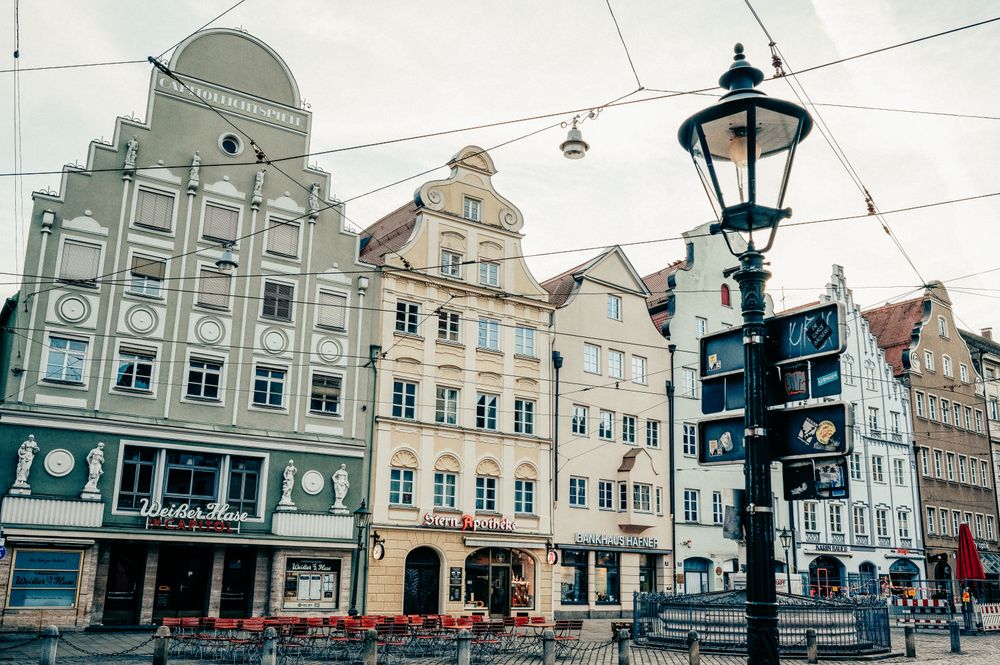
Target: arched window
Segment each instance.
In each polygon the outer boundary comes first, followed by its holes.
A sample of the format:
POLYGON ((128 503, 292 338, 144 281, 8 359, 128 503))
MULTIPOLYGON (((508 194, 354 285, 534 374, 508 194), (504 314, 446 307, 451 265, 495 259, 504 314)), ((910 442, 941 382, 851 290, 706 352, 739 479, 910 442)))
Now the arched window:
POLYGON ((720 289, 721 297, 721 304, 724 306, 731 307, 731 295, 729 286, 726 284, 722 284, 720 289))

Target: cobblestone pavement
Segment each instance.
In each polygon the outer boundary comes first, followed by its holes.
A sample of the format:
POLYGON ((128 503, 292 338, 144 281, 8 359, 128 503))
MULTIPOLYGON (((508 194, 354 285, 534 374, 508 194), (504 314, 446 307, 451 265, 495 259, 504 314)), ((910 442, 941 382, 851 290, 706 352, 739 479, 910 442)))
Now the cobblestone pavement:
MULTIPOLYGON (((152 643, 149 633, 112 632, 108 633, 70 632, 63 635, 59 644, 57 664, 78 665, 101 663, 120 665, 149 665, 152 660, 152 643)), ((916 638, 917 660, 912 661, 898 654, 876 663, 948 663, 952 665, 997 665, 1000 661, 1000 633, 988 635, 962 635, 962 654, 951 654, 948 634, 944 631, 919 631, 916 638)), ((610 621, 586 621, 582 642, 575 651, 558 661, 566 665, 618 665, 617 646, 610 641, 610 621)), ((40 642, 34 635, 23 633, 5 633, 0 636, 0 663, 31 665, 38 662, 40 642)), ((631 650, 631 665, 687 665, 687 653, 634 646, 631 650)), ((536 653, 523 651, 492 655, 476 661, 493 665, 540 665, 540 656, 536 653)), ((702 654, 702 665, 744 665, 745 657, 702 654)), ((405 658, 392 665, 452 665, 454 658, 405 658)), ((171 665, 203 665, 209 662, 227 662, 171 658, 171 665)), ((903 647, 902 631, 892 630, 893 652, 901 652, 903 647)), ((289 659, 288 665, 316 665, 327 661, 289 659)), ((803 659, 788 659, 787 663, 804 664, 803 659)), ((858 661, 835 661, 846 664, 858 661)))

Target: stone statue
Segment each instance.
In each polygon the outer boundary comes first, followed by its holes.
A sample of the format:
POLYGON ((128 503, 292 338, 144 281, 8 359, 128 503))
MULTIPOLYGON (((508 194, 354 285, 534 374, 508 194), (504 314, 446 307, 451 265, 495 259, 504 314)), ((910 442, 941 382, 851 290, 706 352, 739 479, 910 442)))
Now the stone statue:
POLYGON ((193 155, 192 162, 189 173, 189 181, 187 186, 190 193, 197 190, 200 180, 200 166, 201 160, 199 151, 195 151, 193 155))
POLYGON ((314 220, 318 216, 319 206, 320 184, 313 182, 310 187, 308 200, 309 206, 309 217, 314 220))
POLYGON ((125 165, 126 169, 135 169, 138 150, 139 148, 139 144, 137 136, 133 135, 127 143, 127 150, 125 158, 125 165))
POLYGON ((338 514, 346 514, 349 512, 343 502, 350 488, 349 475, 346 469, 346 464, 341 464, 341 468, 332 475, 332 479, 335 498, 334 504, 331 508, 331 512, 338 514))
POLYGON ((263 199, 262 191, 266 169, 261 169, 256 172, 253 188, 251 205, 253 209, 257 210, 262 203, 263 199))
POLYGON ((295 510, 295 505, 292 500, 291 495, 294 484, 294 477, 297 471, 293 460, 290 459, 283 472, 283 477, 281 489, 281 497, 277 505, 277 510, 295 510))
POLYGON ((100 478, 103 474, 103 465, 105 461, 104 449, 105 445, 103 442, 98 442, 97 446, 88 453, 85 459, 87 464, 88 474, 88 480, 81 494, 81 498, 85 499, 96 500, 100 500, 100 491, 97 486, 100 478))
POLYGON ((28 478, 34 457, 41 451, 35 440, 33 435, 29 435, 27 440, 22 443, 17 452, 18 460, 15 473, 15 481, 12 487, 12 493, 25 494, 30 494, 30 486, 28 482, 28 478))

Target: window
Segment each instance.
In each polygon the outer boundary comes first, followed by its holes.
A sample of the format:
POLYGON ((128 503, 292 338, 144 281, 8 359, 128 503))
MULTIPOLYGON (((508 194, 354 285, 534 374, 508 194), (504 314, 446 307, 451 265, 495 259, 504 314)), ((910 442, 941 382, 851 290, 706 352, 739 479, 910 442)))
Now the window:
POLYGON ((519 434, 534 435, 534 423, 536 402, 532 400, 520 399, 515 399, 514 428, 514 432, 519 434))
POLYGON ((926 476, 929 475, 929 449, 922 447, 920 449, 921 471, 922 475, 926 476))
POLYGON ((652 512, 652 489, 651 485, 640 483, 633 483, 633 502, 632 506, 634 511, 639 512, 648 513, 652 512))
POLYGON ((681 368, 680 375, 680 397, 697 398, 697 380, 695 370, 690 368, 681 368))
POLYGON ((966 406, 964 409, 964 424, 966 430, 972 430, 972 411, 971 407, 966 406))
POLYGON ((928 507, 926 510, 927 526, 926 525, 927 534, 934 534, 936 530, 935 527, 935 523, 936 509, 932 507, 928 507))
POLYGON ((415 419, 415 415, 417 384, 412 382, 396 380, 393 383, 392 408, 392 416, 396 418, 410 419, 411 420, 415 419))
POLYGON ((81 563, 83 555, 82 551, 50 550, 33 550, 16 548, 14 552, 13 573, 10 577, 8 607, 40 610, 47 608, 71 608, 76 606, 80 581, 81 563))
POLYGON ((206 508, 208 503, 215 502, 217 495, 221 459, 220 455, 166 450, 165 479, 163 494, 163 503, 167 506, 185 504, 192 508, 206 508))
POLYGON ((255 517, 258 513, 259 485, 259 480, 261 468, 261 458, 239 457, 231 456, 229 466, 229 485, 227 495, 227 501, 232 509, 255 517))
POLYGON ((152 297, 161 297, 161 287, 164 277, 166 264, 163 260, 133 255, 130 270, 129 293, 152 297))
POLYGON ((942 478, 943 452, 940 450, 934 450, 934 457, 935 477, 942 478))
POLYGON ((852 453, 850 460, 850 475, 852 480, 862 480, 862 457, 861 453, 852 453))
POLYGON ((983 412, 979 410, 975 410, 975 429, 977 433, 981 434, 984 432, 983 427, 983 412))
POLYGON ((396 306, 395 325, 395 331, 406 334, 415 335, 419 335, 419 305, 415 303, 403 301, 398 301, 396 306))
POLYGON ((899 537, 904 539, 910 537, 909 522, 909 513, 905 511, 897 511, 897 529, 899 537))
POLYGON ((440 508, 445 508, 454 509, 456 505, 457 476, 453 473, 435 472, 434 477, 434 506, 440 508))
POLYGON ((87 341, 55 336, 50 336, 47 363, 46 367, 45 380, 65 383, 84 384, 83 374, 88 346, 87 341))
POLYGON ((931 420, 937 420, 937 398, 934 396, 928 396, 928 418, 931 420))
POLYGON ((217 308, 227 308, 229 303, 231 275, 206 268, 200 270, 199 290, 197 304, 217 308))
POLYGON ((236 240, 238 231, 239 210, 210 203, 205 203, 202 236, 207 239, 232 242, 236 240))
POLYGON ((457 425, 459 390, 452 388, 438 386, 436 390, 435 413, 435 422, 442 424, 453 425, 457 425))
POLYGON ((498 262, 481 261, 479 265, 479 284, 487 286, 496 287, 500 287, 500 266, 498 262))
POLYGON ((720 297, 721 305, 727 307, 731 307, 731 296, 730 287, 726 284, 722 284, 720 288, 720 297))
POLYGON ((942 368, 943 374, 947 377, 952 377, 953 373, 952 362, 950 356, 946 355, 942 355, 942 368))
POLYGON ((955 481, 955 454, 950 452, 946 454, 946 459, 947 481, 955 481))
POLYGON ((973 486, 977 485, 977 479, 976 460, 971 458, 969 468, 970 474, 970 482, 973 486))
POLYGON ((253 404, 257 406, 275 407, 279 408, 283 406, 283 398, 286 375, 286 370, 257 366, 255 372, 253 396, 253 404))
POLYGON ((625 353, 614 350, 609 350, 607 359, 608 365, 608 375, 610 378, 625 379, 624 370, 625 353))
POLYGON ((635 416, 623 415, 622 420, 622 442, 628 444, 634 445, 636 442, 636 420, 635 416))
POLYGON ((689 423, 683 423, 682 428, 682 450, 684 455, 695 456, 697 455, 697 429, 695 424, 689 423))
POLYGON ((989 515, 986 518, 986 538, 989 540, 994 540, 994 517, 989 515))
POLYGON ((628 512, 628 482, 618 482, 619 496, 619 503, 618 508, 620 512, 628 512))
POLYGON ((573 405, 572 428, 572 434, 580 436, 587 436, 588 407, 577 405, 573 405))
POLYGON ((622 318, 622 299, 616 295, 608 294, 607 299, 607 318, 620 321, 622 318))
POLYGON ((871 461, 871 471, 872 481, 875 482, 881 483, 885 482, 884 477, 884 458, 880 456, 872 456, 871 461))
MULTIPOLYGON (((290 557, 285 559, 284 589, 281 607, 290 609, 319 610, 332 610, 339 607, 339 594, 341 575, 341 559, 297 558, 290 557)), ((226 145, 226 138, 222 146, 226 145)))
POLYGON ((699 499, 700 491, 695 489, 685 489, 683 495, 683 502, 684 520, 688 522, 699 522, 699 499))
POLYGON ((317 325, 325 328, 346 329, 346 319, 347 299, 345 295, 335 293, 321 290, 319 293, 319 304, 317 314, 317 325))
POLYGON ((600 373, 600 347, 590 344, 584 343, 583 348, 583 368, 585 372, 594 373, 600 373))
POLYGON ((132 347, 122 346, 119 351, 118 365, 115 384, 115 388, 145 392, 150 392, 151 388, 153 368, 156 356, 155 351, 132 347))
MULTIPOLYGON (((949 401, 942 398, 941 403, 942 414, 941 419, 942 424, 949 424, 950 416, 950 405, 949 401)), ((960 421, 956 419, 955 423, 957 427, 960 421)))
POLYGON ((985 461, 980 461, 981 476, 981 484, 983 488, 989 488, 989 464, 985 461))
POLYGON ((989 402, 989 416, 990 420, 996 421, 1000 420, 1000 401, 996 398, 991 398, 989 402))
POLYGON ((700 317, 695 317, 695 329, 696 337, 702 337, 706 334, 707 330, 707 319, 700 317))
POLYGON ((563 550, 559 578, 560 600, 563 605, 585 605, 589 603, 588 586, 588 579, 589 575, 588 566, 589 550, 563 550))
POLYGON ((412 469, 408 469, 392 468, 390 472, 389 503, 395 505, 413 505, 413 497, 414 473, 412 469))
POLYGON ((118 495, 117 508, 121 510, 138 510, 142 499, 152 500, 153 492, 153 481, 156 464, 157 451, 152 448, 125 446, 122 458, 121 480, 118 495))
POLYGON ((265 281, 261 315, 264 318, 286 321, 292 321, 292 304, 294 292, 294 285, 265 281))
POLYGON ((943 536, 948 536, 949 510, 942 508, 939 509, 940 515, 940 534, 943 536))
POLYGON ((712 496, 712 518, 713 524, 722 524, 724 520, 724 512, 722 498, 722 493, 718 491, 713 491, 712 496))
POLYGON ((225 153, 231 156, 236 156, 240 154, 243 148, 241 140, 235 134, 225 134, 219 138, 218 144, 220 149, 225 153))
POLYGON ((868 407, 869 423, 870 430, 873 432, 878 432, 879 428, 879 409, 875 407, 868 407))
POLYGON ((463 259, 463 255, 447 250, 441 251, 440 267, 440 271, 442 275, 453 278, 461 278, 462 274, 461 270, 463 259))
POLYGON ((804 517, 803 522, 805 531, 818 531, 817 510, 817 503, 807 502, 803 504, 803 513, 804 517))
POLYGON ((905 486, 906 482, 905 465, 904 460, 896 458, 893 461, 894 481, 897 486, 905 486))
POLYGON ((958 536, 960 524, 960 516, 959 511, 955 510, 952 513, 952 534, 956 537, 958 536))
POLYGON ((614 501, 613 492, 614 484, 612 481, 600 480, 598 486, 598 508, 604 510, 614 510, 614 501))
POLYGON ((883 538, 889 537, 888 516, 888 510, 886 509, 880 508, 876 510, 876 522, 877 536, 883 538))
POLYGON ((515 490, 514 507, 515 513, 524 514, 534 514, 534 482, 530 480, 515 479, 515 490))
POLYGON ((954 419, 953 423, 956 428, 961 427, 961 417, 962 407, 958 402, 953 402, 953 407, 954 419))
POLYGON ((925 417, 924 402, 924 394, 918 391, 914 394, 916 395, 915 401, 916 415, 921 418, 925 417))
POLYGON ((461 331, 461 318, 458 312, 446 310, 439 310, 438 315, 438 339, 450 342, 461 343, 460 329, 461 331))
POLYGON ((530 357, 535 357, 535 338, 536 330, 532 328, 520 326, 515 326, 515 354, 530 357))
POLYGON ((63 245, 60 266, 60 281, 90 286, 94 286, 100 272, 100 264, 101 246, 67 239, 63 245))
POLYGON ((135 225, 169 233, 172 227, 172 221, 174 202, 173 196, 144 189, 138 190, 134 221, 135 225))
POLYGON ((938 330, 939 336, 947 338, 949 335, 947 322, 943 316, 938 316, 937 322, 938 324, 938 330))
POLYGON ((843 533, 842 514, 842 506, 838 504, 830 504, 828 507, 828 516, 831 533, 843 533))
POLYGON ((342 380, 340 376, 336 376, 317 373, 312 376, 310 403, 310 412, 328 415, 340 415, 341 409, 341 388, 342 380))
POLYGON ((479 348, 496 351, 500 351, 499 330, 500 323, 498 320, 481 318, 478 322, 478 340, 477 344, 479 348))
POLYGON ((632 356, 631 360, 632 380, 633 383, 642 384, 646 384, 647 380, 647 365, 646 358, 637 356, 632 356))
POLYGON ((855 534, 859 536, 867 536, 867 514, 865 506, 853 506, 853 525, 855 534))
POLYGON ((599 438, 609 440, 614 439, 614 413, 606 410, 600 410, 599 415, 599 429, 598 434, 599 438))
POLYGON ((658 448, 660 445, 660 422, 655 420, 647 420, 646 439, 646 446, 653 448, 658 448))
MULTIPOLYGON (((968 462, 967 457, 963 455, 959 455, 958 460, 959 482, 963 483, 967 483, 967 470, 968 462)), ((975 462, 973 462, 973 467, 975 466, 975 462)))
POLYGON ((928 371, 934 371, 934 356, 933 352, 929 350, 924 350, 924 357, 925 369, 928 371))
POLYGON ((569 506, 585 507, 587 503, 587 479, 579 477, 571 477, 569 481, 569 506))
POLYGON ((497 430, 497 410, 498 396, 493 394, 477 393, 476 418, 476 427, 481 429, 492 430, 497 430))
POLYGON ((899 412, 891 411, 890 414, 891 420, 891 424, 892 432, 896 433, 900 433, 900 421, 901 415, 899 412))
POLYGON ((271 218, 267 233, 267 241, 266 252, 289 257, 298 257, 300 224, 276 218, 271 218))
POLYGON ((463 197, 463 218, 473 221, 481 221, 481 201, 470 197, 463 197))
POLYGON ((969 383, 969 375, 968 366, 963 363, 959 363, 959 370, 960 380, 964 383, 969 383))
POLYGON ((189 362, 186 390, 186 398, 216 401, 220 399, 220 390, 223 362, 192 357, 189 362))

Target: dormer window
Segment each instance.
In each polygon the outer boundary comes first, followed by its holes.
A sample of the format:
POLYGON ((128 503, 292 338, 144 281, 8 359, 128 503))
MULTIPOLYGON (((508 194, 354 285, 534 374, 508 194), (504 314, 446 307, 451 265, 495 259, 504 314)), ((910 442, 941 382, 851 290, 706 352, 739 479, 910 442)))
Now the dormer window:
POLYGON ((463 206, 463 217, 469 220, 478 222, 481 221, 481 202, 480 200, 468 197, 464 197, 463 206))

